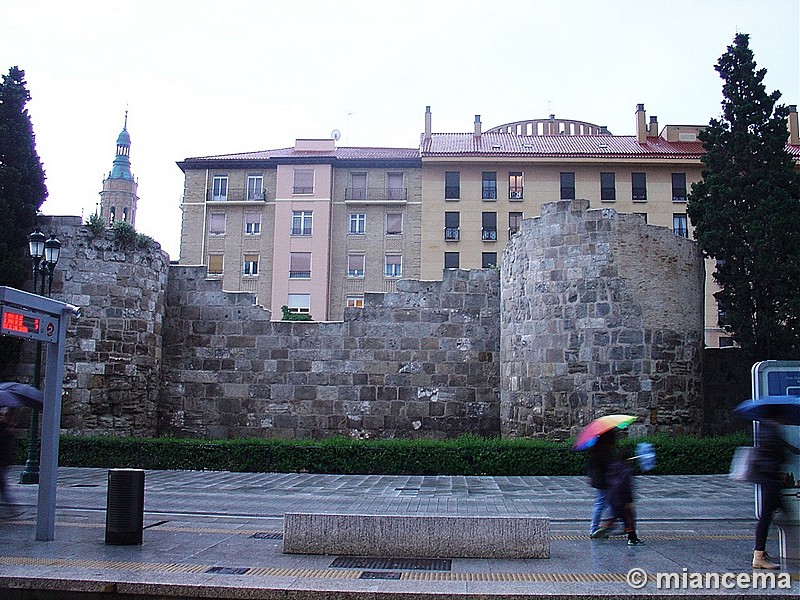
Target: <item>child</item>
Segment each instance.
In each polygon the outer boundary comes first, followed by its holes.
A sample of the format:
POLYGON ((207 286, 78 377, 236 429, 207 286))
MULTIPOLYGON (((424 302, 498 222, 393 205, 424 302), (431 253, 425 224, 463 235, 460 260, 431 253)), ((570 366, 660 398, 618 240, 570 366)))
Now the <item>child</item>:
POLYGON ((603 535, 609 530, 617 519, 622 519, 628 538, 628 546, 641 546, 645 543, 636 534, 633 496, 633 478, 632 453, 629 448, 620 448, 616 454, 609 468, 608 475, 608 485, 607 500, 612 512, 612 518, 601 524, 600 531, 596 537, 603 535))

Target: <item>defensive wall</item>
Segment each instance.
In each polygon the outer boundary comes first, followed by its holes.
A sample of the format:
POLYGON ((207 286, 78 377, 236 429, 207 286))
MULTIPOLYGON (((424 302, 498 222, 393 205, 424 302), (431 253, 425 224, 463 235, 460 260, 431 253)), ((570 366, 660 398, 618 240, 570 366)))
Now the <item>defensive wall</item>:
MULTIPOLYGON (((62 428, 70 433, 151 436, 323 438, 327 436, 448 438, 467 432, 479 435, 565 437, 598 413, 628 411, 641 416, 640 431, 700 432, 725 430, 725 411, 703 402, 702 372, 702 263, 693 243, 635 217, 610 210, 590 210, 584 200, 546 205, 540 218, 527 219, 504 254, 502 274, 496 270, 446 270, 442 282, 399 281, 396 294, 366 294, 364 309, 347 309, 342 323, 272 322, 269 311, 254 303, 253 294, 222 292, 221 281, 206 278, 205 267, 172 265, 157 243, 147 248, 120 242, 110 230, 96 236, 76 217, 51 217, 43 221, 43 231, 55 233, 64 244, 52 296, 81 307, 81 316, 72 319, 68 335, 62 428)), ((32 371, 32 343, 27 343, 17 379, 29 381, 32 371)))

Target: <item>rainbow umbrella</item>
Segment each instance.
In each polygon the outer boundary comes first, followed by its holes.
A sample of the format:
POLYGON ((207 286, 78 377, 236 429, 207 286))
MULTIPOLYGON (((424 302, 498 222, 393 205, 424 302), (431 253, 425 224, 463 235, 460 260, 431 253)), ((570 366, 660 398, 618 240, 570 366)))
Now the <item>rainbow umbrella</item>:
POLYGON ((624 429, 638 418, 630 415, 613 414, 597 418, 584 427, 577 437, 572 449, 579 450, 584 450, 594 445, 597 441, 600 435, 615 428, 620 429, 624 429))

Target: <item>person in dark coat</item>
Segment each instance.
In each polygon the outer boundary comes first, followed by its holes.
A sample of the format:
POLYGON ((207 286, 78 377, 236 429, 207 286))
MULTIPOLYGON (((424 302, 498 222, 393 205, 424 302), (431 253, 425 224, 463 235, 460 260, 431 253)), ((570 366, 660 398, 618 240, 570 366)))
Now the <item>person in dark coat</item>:
POLYGON ((617 451, 614 458, 609 467, 607 478, 607 500, 612 512, 612 517, 600 525, 600 533, 594 537, 603 537, 618 519, 623 521, 624 529, 628 536, 628 546, 644 545, 643 541, 637 536, 636 529, 634 506, 634 474, 632 453, 629 448, 624 448, 617 451))
POLYGON ((765 548, 769 528, 775 511, 781 509, 781 490, 783 483, 781 468, 786 459, 786 450, 800 455, 800 449, 786 442, 782 434, 782 418, 779 410, 777 406, 758 424, 758 445, 755 449, 755 456, 752 462, 752 470, 751 481, 760 485, 759 517, 755 529, 755 542, 752 565, 753 568, 769 569, 779 569, 780 565, 772 561, 765 548))
POLYGON ((586 469, 591 487, 595 489, 595 499, 591 518, 590 531, 590 537, 595 538, 599 530, 603 514, 607 507, 606 493, 607 489, 607 473, 612 460, 616 441, 616 428, 600 435, 596 443, 589 448, 586 469))
POLYGON ((6 477, 8 469, 14 462, 14 458, 15 438, 11 428, 14 412, 14 408, 8 408, 0 419, 0 500, 3 504, 12 505, 13 501, 11 497, 6 477))

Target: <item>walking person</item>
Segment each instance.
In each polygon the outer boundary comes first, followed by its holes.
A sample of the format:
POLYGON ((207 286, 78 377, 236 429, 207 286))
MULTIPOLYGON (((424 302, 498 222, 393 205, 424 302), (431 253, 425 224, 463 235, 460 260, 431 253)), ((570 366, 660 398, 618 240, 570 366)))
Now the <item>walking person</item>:
POLYGON ((772 561, 766 550, 766 542, 770 525, 775 511, 781 509, 781 489, 784 483, 781 468, 786 459, 786 450, 800 455, 800 449, 786 442, 783 437, 781 428, 783 423, 782 415, 777 407, 770 407, 766 417, 759 421, 758 438, 758 445, 755 449, 755 457, 752 463, 752 482, 760 485, 759 517, 755 529, 755 543, 752 564, 752 568, 765 569, 779 569, 780 565, 772 561))
MULTIPOLYGON (((8 511, 13 512, 13 507, 14 503, 10 493, 9 486, 7 479, 7 473, 9 466, 13 464, 14 460, 15 438, 10 426, 15 412, 13 408, 7 408, 5 412, 0 419, 0 501, 3 507, 3 513, 8 511)), ((5 513, 0 516, 8 516, 5 513)))
POLYGON ((591 538, 596 538, 595 533, 599 530, 602 518, 607 506, 607 493, 608 483, 607 479, 608 471, 612 461, 616 442, 616 430, 612 429, 599 436, 596 443, 589 448, 586 469, 591 487, 595 489, 595 498, 592 513, 589 533, 591 538))
POLYGON ((628 537, 628 546, 639 546, 645 543, 637 536, 634 503, 634 472, 632 462, 633 456, 630 448, 622 448, 615 452, 615 456, 609 467, 607 478, 608 485, 607 494, 607 502, 611 509, 612 517, 601 524, 598 531, 592 536, 596 538, 607 538, 607 532, 617 520, 623 520, 624 530, 628 537))

